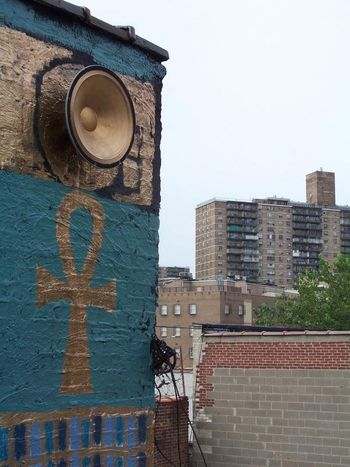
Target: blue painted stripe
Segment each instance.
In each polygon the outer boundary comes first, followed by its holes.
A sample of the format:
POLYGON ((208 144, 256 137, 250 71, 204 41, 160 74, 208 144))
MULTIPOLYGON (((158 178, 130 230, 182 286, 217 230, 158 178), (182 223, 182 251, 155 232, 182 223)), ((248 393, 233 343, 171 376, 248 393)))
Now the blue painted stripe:
POLYGON ((82 442, 83 448, 87 448, 89 447, 90 435, 90 420, 83 420, 82 423, 82 442))
POLYGON ((73 467, 80 467, 80 456, 76 455, 74 456, 72 456, 71 465, 73 467))
POLYGON ((129 456, 127 459, 127 467, 137 467, 137 457, 135 456, 129 456))
POLYGON ((32 457, 36 457, 40 456, 41 452, 41 431, 40 424, 38 423, 34 423, 31 425, 30 438, 30 450, 32 457))
POLYGON ((48 460, 47 467, 55 467, 53 461, 50 460, 49 462, 48 460))
POLYGON ((88 457, 84 457, 83 460, 82 466, 85 467, 89 467, 90 465, 91 459, 88 457))
POLYGON ((116 443, 118 447, 124 446, 123 445, 123 420, 120 416, 116 418, 116 443))
POLYGON ((2 461, 8 460, 8 429, 6 428, 0 428, 0 460, 4 460, 2 461))
POLYGON ((102 421, 102 417, 100 416, 96 416, 94 420, 94 441, 96 445, 100 445, 101 443, 101 437, 102 421))
POLYGON ((106 456, 104 460, 104 466, 107 467, 114 467, 115 463, 114 465, 114 457, 112 456, 106 456))
POLYGON ((138 417, 139 437, 139 443, 143 444, 146 443, 147 435, 147 416, 146 414, 142 414, 138 417))
POLYGON ((127 445, 129 448, 133 448, 137 445, 136 434, 136 422, 137 420, 135 416, 131 416, 127 417, 127 445))
POLYGON ((114 418, 109 416, 108 416, 104 418, 103 423, 104 427, 103 428, 103 445, 109 447, 113 446, 114 438, 114 418))
POLYGON ((77 417, 73 417, 71 420, 70 425, 71 448, 74 451, 78 450, 80 447, 79 419, 77 417))
POLYGON ((17 460, 21 459, 22 458, 26 455, 26 444, 25 435, 26 429, 24 424, 19 424, 21 425, 17 425, 14 427, 15 447, 15 456, 17 460))
POLYGON ((58 446, 59 450, 64 451, 66 448, 66 440, 67 424, 65 420, 60 420, 58 426, 58 446))
POLYGON ((58 464, 58 467, 66 467, 67 465, 66 461, 62 458, 61 458, 58 464))
POLYGON ((93 467, 101 467, 100 455, 99 454, 95 454, 93 458, 93 467))
POLYGON ((145 453, 144 452, 140 452, 142 453, 139 453, 138 458, 138 467, 146 467, 147 457, 145 453))
POLYGON ((123 467, 123 458, 122 456, 118 456, 117 459, 117 467, 123 467))
POLYGON ((53 445, 53 422, 46 422, 45 425, 45 445, 47 454, 52 454, 54 446, 53 445))

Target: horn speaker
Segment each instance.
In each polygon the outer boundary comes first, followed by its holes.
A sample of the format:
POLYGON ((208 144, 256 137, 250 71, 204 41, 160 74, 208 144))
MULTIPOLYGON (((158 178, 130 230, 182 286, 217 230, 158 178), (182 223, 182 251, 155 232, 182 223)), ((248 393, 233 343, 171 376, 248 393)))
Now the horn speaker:
POLYGON ((83 69, 75 76, 68 90, 66 98, 65 117, 69 136, 78 153, 91 163, 99 167, 109 168, 115 166, 123 160, 129 152, 133 142, 135 126, 135 115, 133 105, 129 93, 119 77, 106 68, 98 66, 90 66, 83 69))

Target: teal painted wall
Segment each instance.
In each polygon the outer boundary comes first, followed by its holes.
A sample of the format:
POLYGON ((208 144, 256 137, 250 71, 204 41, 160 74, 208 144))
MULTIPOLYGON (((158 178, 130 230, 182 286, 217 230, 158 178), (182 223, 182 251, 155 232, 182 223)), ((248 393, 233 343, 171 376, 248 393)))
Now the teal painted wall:
MULTIPOLYGON (((70 307, 69 301, 56 301, 38 308, 36 304, 37 286, 37 267, 41 266, 61 280, 65 280, 56 233, 56 212, 66 194, 72 191, 58 184, 0 170, 0 202, 2 214, 0 218, 1 257, 0 270, 0 346, 1 364, 0 409, 10 412, 43 411, 74 407, 123 406, 152 407, 154 402, 149 346, 154 324, 156 303, 155 288, 158 259, 158 216, 147 212, 134 205, 113 201, 88 194, 102 206, 105 216, 105 222, 102 246, 97 259, 90 287, 99 287, 116 278, 116 312, 110 313, 101 308, 88 307, 87 315, 91 373, 94 389, 93 393, 78 395, 60 395, 64 356, 67 342, 70 307)), ((73 213, 69 227, 75 262, 79 271, 84 263, 92 235, 91 214, 85 209, 77 209, 73 213)))
POLYGON ((149 80, 162 79, 165 75, 165 67, 140 49, 121 42, 109 35, 86 26, 81 22, 71 17, 55 14, 53 8, 44 8, 22 0, 0 0, 0 24, 25 32, 34 37, 59 45, 66 47, 71 50, 87 54, 98 64, 142 80, 149 80))
MULTIPOLYGON (((152 465, 152 409, 154 405, 153 375, 150 369, 150 341, 154 330, 156 301, 156 285, 158 268, 160 101, 161 80, 165 74, 165 68, 146 53, 87 26, 71 17, 62 15, 49 8, 20 0, 0 0, 0 25, 20 31, 51 44, 60 45, 85 57, 88 63, 95 63, 140 80, 151 82, 155 90, 156 114, 155 155, 153 165, 153 205, 145 206, 110 198, 105 192, 75 190, 55 181, 40 179, 33 166, 33 175, 21 175, 21 165, 12 164, 11 170, 0 170, 0 379, 0 462, 19 461, 29 465, 117 465, 140 466, 152 465), (44 305, 38 304, 38 270, 45 270, 50 279, 43 286, 46 295, 56 288, 58 282, 65 284, 69 296, 70 285, 64 267, 66 260, 60 248, 61 239, 57 227, 61 222, 73 251, 72 260, 79 276, 84 266, 89 249, 96 250, 92 277, 87 280, 89 290, 113 284, 116 307, 112 311, 100 306, 86 306, 86 319, 91 389, 85 393, 61 391, 70 322, 72 314, 72 300, 56 294, 44 305), (102 243, 98 249, 94 244, 94 213, 88 208, 74 207, 71 217, 60 218, 58 214, 66 201, 75 192, 98 207, 104 218, 104 224, 100 231, 102 243)), ((31 79, 35 87, 35 75, 31 79)))

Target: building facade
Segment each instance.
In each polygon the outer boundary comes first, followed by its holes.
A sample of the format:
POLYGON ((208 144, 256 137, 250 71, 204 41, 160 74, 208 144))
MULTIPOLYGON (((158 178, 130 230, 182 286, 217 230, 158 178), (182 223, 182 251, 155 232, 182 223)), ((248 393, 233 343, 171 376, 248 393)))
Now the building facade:
POLYGON ((154 426, 154 375, 151 369, 150 345, 156 317, 160 191, 161 90, 165 69, 162 63, 168 56, 164 50, 135 35, 132 27, 125 28, 110 26, 91 15, 88 9, 56 0, 2 0, 0 4, 0 28, 1 54, 0 93, 1 97, 0 194, 1 209, 0 224, 0 355, 1 359, 0 412, 0 465, 53 466, 153 466, 154 426), (99 85, 85 94, 91 101, 84 103, 81 94, 70 105, 67 114, 75 112, 88 134, 80 133, 72 142, 65 123, 65 106, 67 93, 78 90, 77 75, 86 77, 92 69, 99 85), (92 164, 87 156, 93 154, 99 162, 104 147, 118 147, 114 138, 106 138, 106 128, 98 126, 101 121, 122 137, 128 127, 135 138, 123 148, 124 159, 117 165, 109 164, 116 154, 108 152, 102 168, 92 164), (128 118, 118 111, 123 100, 130 103, 128 118), (83 116, 92 115, 92 127, 83 116), (84 142, 91 152, 83 151, 84 142))
POLYGON ((162 282, 158 288, 157 333, 160 338, 166 341, 169 346, 176 349, 179 358, 179 367, 182 359, 184 369, 192 368, 192 341, 193 323, 230 324, 252 324, 252 310, 261 304, 272 304, 275 294, 282 291, 275 288, 261 286, 244 282, 236 282, 228 280, 222 281, 207 281, 175 280, 169 283, 162 282))
POLYGON ((307 197, 312 203, 293 202, 288 199, 275 197, 263 199, 255 199, 251 202, 212 199, 197 206, 196 213, 196 279, 205 280, 222 278, 241 279, 292 289, 299 274, 309 269, 317 269, 321 253, 328 262, 332 263, 338 252, 350 253, 350 208, 346 206, 335 206, 334 173, 318 171, 306 176, 307 197))
POLYGON ((319 170, 307 175, 306 176, 306 201, 311 204, 315 204, 319 206, 330 207, 335 207, 335 174, 331 172, 324 172, 323 170, 319 170))

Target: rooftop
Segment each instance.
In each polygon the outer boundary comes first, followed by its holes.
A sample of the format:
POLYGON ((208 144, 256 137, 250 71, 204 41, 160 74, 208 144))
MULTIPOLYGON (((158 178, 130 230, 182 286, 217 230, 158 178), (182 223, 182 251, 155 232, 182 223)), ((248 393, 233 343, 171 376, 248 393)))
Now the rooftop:
POLYGON ((298 336, 345 336, 350 337, 350 331, 337 331, 327 330, 309 329, 280 327, 239 325, 231 324, 204 324, 194 323, 196 328, 201 327, 203 335, 210 337, 210 336, 217 337, 246 337, 263 336, 278 337, 283 336, 287 337, 298 336))
POLYGON ((123 41, 131 44, 145 51, 161 62, 169 59, 169 55, 166 50, 150 42, 143 38, 136 35, 135 29, 131 26, 113 26, 91 15, 89 8, 77 6, 64 0, 28 0, 34 3, 43 5, 59 11, 64 14, 75 17, 75 19, 83 22, 90 27, 100 30, 113 36, 123 41))

